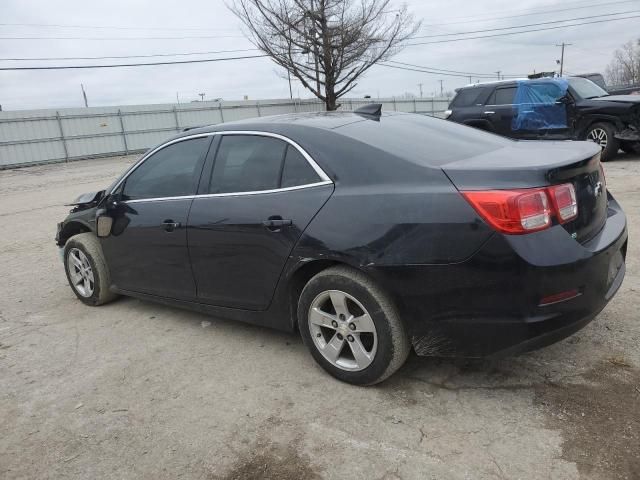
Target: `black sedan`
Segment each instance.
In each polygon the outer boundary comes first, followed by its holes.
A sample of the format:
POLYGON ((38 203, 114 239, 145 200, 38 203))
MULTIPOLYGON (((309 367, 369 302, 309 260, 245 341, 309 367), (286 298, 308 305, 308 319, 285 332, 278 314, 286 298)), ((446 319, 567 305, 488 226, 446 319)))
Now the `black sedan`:
POLYGON ((379 112, 374 108, 354 113, 323 113, 278 116, 190 130, 152 149, 106 190, 81 196, 67 218, 58 225, 57 243, 62 249, 67 278, 77 297, 87 305, 101 305, 121 294, 181 306, 214 315, 290 331, 298 330, 315 360, 334 377, 355 384, 377 384, 402 366, 412 347, 419 355, 475 357, 516 353, 550 344, 582 328, 600 312, 617 291, 624 277, 627 233, 625 214, 606 188, 598 146, 589 142, 519 142, 449 122, 417 115, 379 112))

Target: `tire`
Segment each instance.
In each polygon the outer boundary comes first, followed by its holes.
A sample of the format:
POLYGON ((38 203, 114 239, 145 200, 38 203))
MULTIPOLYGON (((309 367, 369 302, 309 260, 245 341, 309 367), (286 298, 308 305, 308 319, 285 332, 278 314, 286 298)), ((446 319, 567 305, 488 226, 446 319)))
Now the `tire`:
POLYGON ((630 154, 640 153, 640 142, 628 142, 624 141, 626 142, 620 142, 620 149, 624 151, 626 154, 630 154))
POLYGON ((327 268, 312 278, 303 289, 298 302, 297 316, 299 329, 304 342, 316 362, 325 370, 339 380, 356 385, 371 385, 381 382, 398 370, 407 359, 411 346, 406 330, 392 301, 374 282, 363 273, 345 266, 327 268), (348 312, 342 318, 339 312, 348 312))
POLYGON ((599 144, 602 148, 601 161, 604 162, 608 161, 615 157, 619 149, 620 143, 614 136, 615 132, 614 127, 609 123, 603 122, 601 123, 596 123, 590 126, 586 132, 585 139, 599 144))
POLYGON ((67 240, 63 255, 65 270, 70 287, 79 299, 87 305, 92 306, 102 305, 115 299, 117 295, 109 290, 110 282, 110 274, 98 239, 94 233, 90 232, 76 235, 67 240))

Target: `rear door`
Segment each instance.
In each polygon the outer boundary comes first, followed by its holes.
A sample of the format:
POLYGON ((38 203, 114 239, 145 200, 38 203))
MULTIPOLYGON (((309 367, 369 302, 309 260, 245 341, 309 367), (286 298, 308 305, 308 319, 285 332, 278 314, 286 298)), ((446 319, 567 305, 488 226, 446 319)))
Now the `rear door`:
POLYGON ((484 89, 480 86, 475 87, 462 88, 456 95, 449 106, 452 114, 447 118, 452 121, 473 126, 479 126, 478 121, 482 119, 484 108, 482 100, 484 89))
POLYGON ((333 192, 333 184, 307 154, 283 137, 262 133, 227 133, 220 136, 212 168, 206 167, 200 190, 192 205, 188 223, 189 248, 199 301, 213 305, 254 310, 266 309, 270 303, 283 268, 294 246, 307 225, 333 192))
POLYGON ((494 132, 501 135, 514 138, 518 137, 518 132, 512 131, 512 122, 514 115, 514 100, 517 88, 514 84, 509 86, 498 86, 489 97, 483 111, 484 118, 491 123, 494 132))

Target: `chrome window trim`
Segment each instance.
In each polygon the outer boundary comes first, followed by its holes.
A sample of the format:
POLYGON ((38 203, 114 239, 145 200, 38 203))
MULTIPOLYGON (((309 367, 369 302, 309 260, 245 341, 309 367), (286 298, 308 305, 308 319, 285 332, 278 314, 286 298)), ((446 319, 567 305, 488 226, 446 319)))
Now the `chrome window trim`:
POLYGON ((266 190, 241 192, 233 192, 210 194, 199 194, 186 196, 170 197, 147 198, 143 199, 135 199, 126 201, 125 203, 157 202, 173 200, 182 200, 204 198, 226 197, 251 196, 265 194, 270 194, 311 188, 328 185, 332 185, 333 181, 323 181, 315 183, 283 188, 266 190))
POLYGON ((332 180, 328 176, 315 161, 298 143, 283 135, 269 132, 257 131, 248 131, 235 130, 231 131, 225 131, 215 132, 223 136, 228 135, 252 135, 276 138, 286 142, 295 147, 304 157, 314 170, 324 182, 332 180))
POLYGON ((219 135, 223 136, 228 135, 249 135, 270 137, 279 139, 291 145, 297 149, 319 176, 321 181, 297 186, 266 190, 242 192, 232 192, 209 194, 192 195, 172 197, 161 197, 129 200, 124 203, 138 203, 148 201, 161 201, 185 199, 191 199, 199 197, 212 197, 252 195, 272 193, 295 190, 306 188, 310 188, 323 185, 334 184, 330 178, 315 161, 298 143, 283 135, 270 132, 251 130, 233 130, 231 131, 220 131, 196 134, 178 138, 170 141, 157 147, 143 156, 109 192, 110 195, 117 190, 120 186, 141 164, 158 151, 166 147, 179 142, 192 139, 219 135))

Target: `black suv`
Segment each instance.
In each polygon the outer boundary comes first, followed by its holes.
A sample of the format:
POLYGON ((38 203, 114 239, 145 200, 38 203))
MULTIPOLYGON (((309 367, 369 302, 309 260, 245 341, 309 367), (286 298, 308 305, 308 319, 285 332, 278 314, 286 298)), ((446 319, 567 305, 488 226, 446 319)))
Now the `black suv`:
POLYGON ((628 153, 640 150, 640 95, 611 95, 591 81, 582 77, 544 78, 532 80, 512 80, 470 85, 459 89, 450 104, 446 119, 517 139, 569 139, 594 141, 602 147, 602 161, 610 160, 621 149, 628 153))

